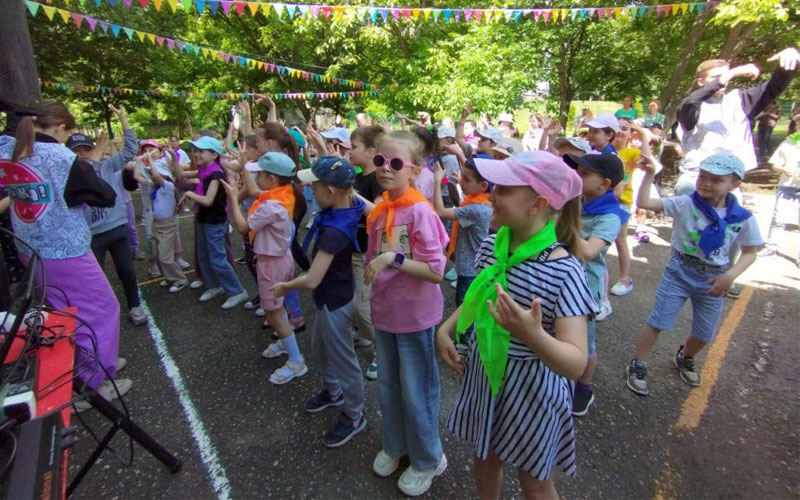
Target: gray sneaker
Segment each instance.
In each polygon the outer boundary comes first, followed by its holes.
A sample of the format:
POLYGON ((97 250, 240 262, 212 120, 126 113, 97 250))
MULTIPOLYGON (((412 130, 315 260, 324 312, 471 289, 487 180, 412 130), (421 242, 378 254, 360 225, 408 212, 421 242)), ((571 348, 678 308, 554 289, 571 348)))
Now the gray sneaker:
POLYGON ((647 366, 644 362, 634 359, 626 367, 626 375, 628 388, 635 393, 644 396, 649 395, 649 390, 646 379, 647 373, 647 366))
POLYGON ((681 380, 693 387, 698 387, 702 384, 701 377, 695 366, 694 358, 690 357, 683 357, 683 345, 681 345, 676 354, 674 359, 674 363, 679 372, 681 380))

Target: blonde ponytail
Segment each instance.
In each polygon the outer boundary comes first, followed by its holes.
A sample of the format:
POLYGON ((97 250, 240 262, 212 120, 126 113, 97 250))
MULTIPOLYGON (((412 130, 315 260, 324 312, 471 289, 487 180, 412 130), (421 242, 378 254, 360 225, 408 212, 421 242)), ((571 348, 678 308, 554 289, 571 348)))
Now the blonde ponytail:
POLYGON ((566 246, 569 251, 579 259, 584 260, 580 250, 581 230, 581 201, 580 197, 576 197, 566 203, 559 212, 556 224, 556 232, 557 240, 566 246))

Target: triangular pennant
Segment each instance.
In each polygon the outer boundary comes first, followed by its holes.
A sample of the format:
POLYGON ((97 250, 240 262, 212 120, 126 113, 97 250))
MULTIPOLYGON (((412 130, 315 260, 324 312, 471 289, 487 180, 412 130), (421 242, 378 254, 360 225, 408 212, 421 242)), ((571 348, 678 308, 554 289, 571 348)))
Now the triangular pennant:
POLYGON ((523 12, 522 10, 515 10, 514 13, 514 21, 515 23, 519 23, 521 17, 523 12))
POLYGON ((258 69, 263 69, 264 66, 264 62, 262 61, 258 61, 257 66, 258 69))
POLYGON ((206 58, 209 56, 209 49, 205 48, 203 48, 201 49, 202 55, 205 59, 206 58))
POLYGON ((698 3, 696 4, 695 4, 697 12, 700 13, 701 13, 705 5, 702 3, 698 3))
POLYGON ((391 13, 393 18, 395 22, 397 22, 399 17, 399 10, 397 9, 391 9, 391 13))
POLYGON ((621 8, 617 7, 613 9, 614 15, 614 16, 616 19, 620 19, 621 15, 621 8))
POLYGON ((192 0, 180 0, 183 8, 187 14, 191 12, 192 2, 192 0))
POLYGON ((344 13, 344 7, 338 6, 334 6, 336 7, 333 7, 334 16, 334 20, 341 20, 344 13))
POLYGON ((155 34, 149 33, 145 33, 150 42, 154 44, 156 43, 156 38, 155 34))
POLYGON ((373 22, 375 22, 377 19, 378 12, 376 9, 368 8, 369 15, 373 22))
POLYGON ((514 14, 514 11, 510 10, 506 10, 503 13, 506 21, 509 22, 514 14))
POLYGON ((551 12, 549 9, 547 10, 543 10, 542 12, 542 16, 545 23, 547 22, 550 16, 551 12))
POLYGON ((205 0, 195 0, 195 5, 199 14, 202 15, 206 4, 205 0))
POLYGON ((671 9, 671 11, 672 15, 676 15, 678 12, 680 8, 680 5, 678 4, 672 4, 671 9))
MULTIPOLYGON (((433 10, 433 16, 434 22, 438 21, 442 14, 442 12, 440 9, 437 9, 433 10)), ((449 18, 449 13, 448 16, 449 18)))
POLYGON ((552 12, 552 18, 554 23, 557 22, 560 14, 560 11, 556 9, 555 8, 552 12))
POLYGON ((410 17, 411 11, 410 9, 401 9, 401 11, 400 12, 404 21, 408 21, 409 17, 410 17))
POLYGON ((285 4, 275 3, 277 4, 272 4, 273 9, 275 12, 276 16, 280 18, 285 8, 285 4))
POLYGON ((226 16, 229 15, 230 10, 233 3, 234 2, 230 1, 223 0, 220 2, 224 13, 226 16))
POLYGON ((473 17, 476 23, 480 23, 482 17, 484 13, 483 10, 478 10, 480 9, 476 10, 473 10, 473 17))
POLYGON ((170 38, 169 37, 166 41, 169 50, 173 50, 175 44, 175 40, 170 38))
POLYGON ((171 11, 174 13, 177 11, 177 1, 179 0, 167 0, 171 11))
POLYGON ((258 11, 260 5, 256 2, 248 2, 247 5, 250 11, 252 16, 255 16, 258 11))
POLYGON ((244 2, 235 2, 234 5, 235 8, 239 17, 243 16, 244 9, 246 5, 244 2))
POLYGON ((412 18, 416 21, 418 20, 421 13, 421 9, 412 9, 412 13, 411 14, 412 18))
POLYGON ((105 33, 107 33, 109 28, 109 24, 107 22, 103 21, 99 21, 100 27, 103 31, 105 33))
POLYGON ((84 16, 84 19, 92 32, 93 30, 94 32, 97 21, 96 19, 86 16, 84 16))
POLYGON ((148 4, 148 0, 139 0, 140 4, 143 7, 141 8, 146 8, 147 4, 148 4))
POLYGON ((260 4, 260 7, 264 16, 268 17, 270 13, 271 5, 269 4, 264 3, 260 4))
POLYGON ((79 14, 75 13, 71 13, 71 17, 74 23, 79 30, 83 20, 83 16, 79 14))
POLYGON ((157 11, 160 11, 161 6, 163 2, 163 0, 153 0, 153 3, 157 11))
POLYGON ((132 0, 123 0, 123 2, 127 8, 130 8, 130 6, 132 2, 132 0))
POLYGON ((219 7, 219 1, 211 0, 209 0, 208 3, 209 8, 211 11, 212 15, 216 15, 218 7, 219 7))
POLYGON ((164 42, 165 42, 165 38, 160 36, 155 36, 156 42, 159 46, 163 46, 164 42))
POLYGON ((469 22, 469 21, 473 14, 473 9, 466 9, 465 8, 464 13, 465 22, 469 22))
POLYGON ((26 5, 29 10, 31 14, 31 15, 35 17, 37 13, 40 6, 40 4, 26 0, 26 5))
MULTIPOLYGON (((133 40, 134 32, 134 30, 130 28, 124 27, 123 26, 123 30, 130 40, 133 40)), ((114 29, 115 25, 112 25, 112 30, 114 29)))
POLYGON ((321 8, 325 20, 328 20, 333 7, 327 6, 321 8))
POLYGON ((680 5, 681 10, 683 14, 686 14, 689 8, 689 4, 684 3, 680 5))
POLYGON ((431 16, 432 12, 432 10, 430 9, 424 9, 423 12, 425 21, 428 21, 431 16))
POLYGON ((62 9, 56 9, 57 12, 61 17, 64 22, 64 23, 68 23, 71 17, 70 12, 62 9))
POLYGON ((385 23, 389 15, 389 11, 385 9, 381 9, 380 11, 380 15, 385 23))

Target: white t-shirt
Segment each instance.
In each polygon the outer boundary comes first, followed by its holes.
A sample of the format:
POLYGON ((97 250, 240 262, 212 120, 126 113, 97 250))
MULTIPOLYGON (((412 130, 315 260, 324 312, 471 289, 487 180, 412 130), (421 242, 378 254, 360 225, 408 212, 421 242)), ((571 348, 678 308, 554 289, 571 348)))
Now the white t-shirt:
MULTIPOLYGON (((711 265, 728 267, 729 263, 729 251, 735 240, 743 247, 760 246, 764 244, 754 215, 740 223, 730 224, 726 227, 725 244, 707 257, 699 247, 700 234, 711 222, 695 207, 690 195, 682 195, 663 199, 664 214, 673 218, 672 248, 681 253, 698 258, 711 265)), ((717 212, 722 219, 726 216, 727 208, 716 208, 717 212)))
POLYGON ((782 142, 769 160, 770 164, 786 170, 790 172, 789 174, 781 174, 779 182, 779 186, 784 187, 800 188, 800 143, 796 144, 787 139, 782 142))

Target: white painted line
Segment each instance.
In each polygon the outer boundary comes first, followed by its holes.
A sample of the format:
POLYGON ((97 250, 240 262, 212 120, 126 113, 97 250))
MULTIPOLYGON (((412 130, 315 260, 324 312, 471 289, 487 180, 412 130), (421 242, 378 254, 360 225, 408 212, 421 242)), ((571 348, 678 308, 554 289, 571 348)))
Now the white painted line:
POLYGON ((148 330, 153 340, 160 360, 177 394, 190 428, 191 433, 199 450, 204 465, 211 481, 212 487, 216 493, 219 500, 229 500, 231 496, 231 488, 224 468, 219 459, 217 451, 191 398, 177 364, 169 352, 163 334, 156 324, 153 316, 145 300, 140 294, 141 307, 148 318, 148 330))

